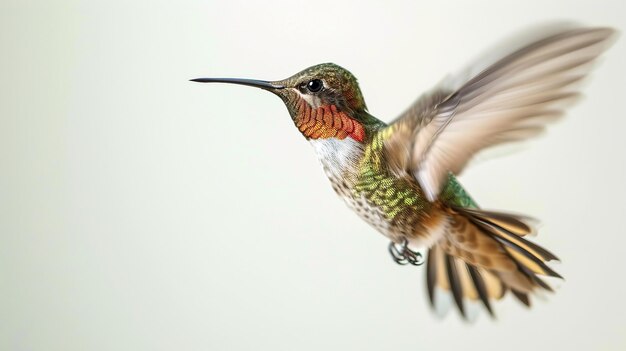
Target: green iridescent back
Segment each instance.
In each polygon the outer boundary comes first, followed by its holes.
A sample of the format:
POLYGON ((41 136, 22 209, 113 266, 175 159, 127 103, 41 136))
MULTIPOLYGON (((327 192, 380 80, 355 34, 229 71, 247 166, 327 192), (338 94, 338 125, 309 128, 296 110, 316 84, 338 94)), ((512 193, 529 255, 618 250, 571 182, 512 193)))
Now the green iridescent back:
POLYGON ((460 207, 474 208, 478 208, 477 203, 473 199, 466 191, 452 173, 448 173, 448 180, 443 190, 440 195, 440 198, 444 203, 454 205, 460 207))

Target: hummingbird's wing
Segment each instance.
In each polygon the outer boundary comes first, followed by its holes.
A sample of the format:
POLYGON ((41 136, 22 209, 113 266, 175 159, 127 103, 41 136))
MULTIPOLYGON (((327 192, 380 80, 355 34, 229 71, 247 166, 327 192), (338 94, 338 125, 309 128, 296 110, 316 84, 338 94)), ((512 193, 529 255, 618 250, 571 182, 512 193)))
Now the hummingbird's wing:
POLYGON ((384 150, 391 169, 400 174, 408 172, 416 178, 428 199, 432 202, 436 199, 450 172, 458 175, 477 151, 498 144, 525 139, 538 134, 544 129, 545 124, 556 119, 561 115, 566 104, 579 95, 577 84, 590 70, 593 62, 609 45, 613 30, 606 28, 578 28, 564 31, 534 42, 501 59, 454 90, 438 89, 423 96, 388 127, 389 135, 385 142, 384 150))

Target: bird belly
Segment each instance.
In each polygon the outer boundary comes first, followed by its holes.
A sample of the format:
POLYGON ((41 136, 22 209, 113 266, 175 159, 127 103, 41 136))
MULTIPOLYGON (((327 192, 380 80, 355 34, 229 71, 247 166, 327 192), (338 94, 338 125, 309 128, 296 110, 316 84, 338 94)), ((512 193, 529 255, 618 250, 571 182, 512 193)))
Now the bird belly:
POLYGON ((366 198, 364 194, 358 195, 353 194, 349 189, 343 189, 339 187, 335 191, 344 201, 348 207, 352 210, 362 219, 371 226, 384 235, 390 238, 394 236, 394 232, 392 223, 385 215, 382 209, 366 198))
MULTIPOLYGON (((401 243, 406 239, 414 247, 427 247, 440 238, 444 231, 446 215, 439 207, 423 200, 415 189, 409 188, 398 190, 391 186, 384 187, 390 182, 382 182, 375 190, 371 185, 367 188, 372 191, 359 190, 358 182, 355 186, 349 186, 345 179, 339 179, 329 176, 331 182, 335 191, 354 212, 367 223, 389 239, 397 243, 401 243)), ((390 184, 403 185, 401 181, 395 181, 390 184)))

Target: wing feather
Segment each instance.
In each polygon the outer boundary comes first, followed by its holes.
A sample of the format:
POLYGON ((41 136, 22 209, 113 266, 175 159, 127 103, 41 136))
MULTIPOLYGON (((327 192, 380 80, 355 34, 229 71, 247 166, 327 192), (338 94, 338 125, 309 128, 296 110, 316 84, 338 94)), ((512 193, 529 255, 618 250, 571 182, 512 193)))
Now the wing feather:
POLYGON ((502 143, 522 140, 537 135, 543 131, 546 124, 562 116, 564 108, 579 96, 578 84, 590 71, 593 61, 607 48, 614 31, 607 28, 578 28, 564 31, 532 43, 505 57, 466 82, 454 91, 438 89, 420 99, 389 127, 394 131, 385 143, 385 152, 391 161, 390 166, 394 172, 412 174, 420 184, 427 198, 431 201, 435 200, 449 173, 460 173, 473 155, 485 148, 502 143))

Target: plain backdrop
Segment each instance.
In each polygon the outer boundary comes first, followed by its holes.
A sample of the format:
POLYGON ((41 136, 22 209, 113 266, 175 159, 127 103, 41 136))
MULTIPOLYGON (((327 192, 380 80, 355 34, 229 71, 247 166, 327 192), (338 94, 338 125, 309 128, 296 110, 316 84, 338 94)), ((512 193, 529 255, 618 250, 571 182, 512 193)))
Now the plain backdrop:
POLYGON ((347 68, 358 77, 371 113, 389 122, 420 94, 512 34, 557 19, 626 30, 625 1, 581 1, 355 2, 147 1, 1 1, 0 8, 0 350, 442 350, 626 350, 626 288, 623 271, 625 237, 626 159, 624 88, 626 73, 626 42, 621 38, 605 55, 584 89, 586 97, 544 135, 513 154, 477 163, 460 178, 481 206, 530 214, 543 222, 537 241, 556 252, 563 262, 552 266, 567 277, 556 292, 527 309, 509 296, 496 306, 497 321, 481 315, 474 324, 464 323, 453 310, 443 319, 436 319, 426 303, 423 268, 397 266, 388 256, 385 239, 359 219, 334 195, 307 141, 296 131, 281 101, 267 92, 246 87, 190 83, 187 79, 213 75, 279 80, 315 63, 334 62, 347 68))

